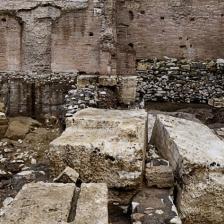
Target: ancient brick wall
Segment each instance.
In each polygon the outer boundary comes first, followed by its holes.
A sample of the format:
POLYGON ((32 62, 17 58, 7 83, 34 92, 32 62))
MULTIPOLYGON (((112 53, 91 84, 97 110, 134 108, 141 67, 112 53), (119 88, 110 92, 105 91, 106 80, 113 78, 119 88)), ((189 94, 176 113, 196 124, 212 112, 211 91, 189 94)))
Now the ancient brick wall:
POLYGON ((21 47, 21 27, 18 20, 11 16, 2 14, 4 15, 0 15, 0 71, 4 71, 2 70, 9 71, 15 71, 20 69, 21 65, 20 49, 21 47))
POLYGON ((108 52, 102 52, 100 40, 102 33, 102 22, 103 24, 102 8, 94 6, 93 1, 90 1, 89 7, 83 10, 76 11, 67 13, 61 16, 55 23, 53 27, 52 38, 52 69, 55 71, 83 71, 88 73, 92 73, 97 72, 106 74, 109 72, 108 70, 110 55, 108 52))
POLYGON ((131 48, 136 52, 136 57, 141 59, 146 58, 161 58, 166 55, 170 57, 194 59, 208 59, 224 57, 224 52, 222 49, 224 45, 224 41, 223 37, 224 33, 224 2, 219 0, 134 0, 130 1, 124 0, 117 0, 117 33, 119 45, 131 48))
MULTIPOLYGON (((0 0, 0 76, 3 90, 10 114, 37 114, 57 111, 63 101, 64 92, 59 96, 57 92, 58 86, 65 86, 69 88, 72 84, 67 85, 68 80, 66 77, 68 72, 76 76, 76 70, 89 74, 128 76, 136 75, 136 61, 142 59, 163 58, 164 56, 189 59, 203 62, 208 59, 224 58, 224 2, 217 0, 84 0, 0 0), (54 79, 55 73, 60 73, 55 84, 54 80, 48 84, 41 80, 43 74, 54 79), (7 79, 1 78, 2 74, 8 74, 7 79), (27 79, 27 74, 36 77, 27 79), (12 76, 11 70, 15 72, 12 76)), ((219 85, 219 80, 216 76, 213 81, 219 85)), ((146 76, 146 82, 150 81, 146 76)), ((146 92, 150 92, 150 87, 146 92)), ((154 98, 150 94, 150 99, 154 98)))

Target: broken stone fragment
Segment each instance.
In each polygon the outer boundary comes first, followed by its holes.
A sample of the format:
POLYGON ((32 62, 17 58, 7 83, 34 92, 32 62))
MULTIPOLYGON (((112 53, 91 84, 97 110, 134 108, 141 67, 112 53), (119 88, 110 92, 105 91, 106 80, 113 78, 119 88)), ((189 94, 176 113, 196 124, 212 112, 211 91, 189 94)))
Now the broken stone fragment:
POLYGON ((98 80, 98 76, 96 75, 79 75, 77 78, 77 86, 78 88, 82 88, 87 87, 87 86, 96 84, 98 80))
POLYGON ((78 112, 71 118, 69 118, 69 127, 64 131, 60 137, 51 142, 50 147, 49 157, 56 171, 61 171, 68 165, 75 168, 80 175, 80 179, 84 182, 106 182, 110 188, 119 187, 134 188, 142 183, 145 160, 145 155, 147 139, 146 129, 147 125, 147 113, 143 110, 130 111, 122 110, 107 110, 88 108, 78 112))
POLYGON ((32 183, 24 185, 21 191, 17 195, 13 201, 10 206, 5 208, 4 213, 0 219, 0 224, 32 224, 30 223, 46 224, 50 223, 52 224, 56 224, 64 222, 67 222, 69 214, 71 208, 71 204, 75 190, 75 184, 49 183, 37 182, 39 183, 32 183))
POLYGON ((174 183, 174 178, 173 171, 171 167, 162 165, 154 166, 150 164, 146 164, 145 177, 147 182, 147 186, 150 187, 157 186, 155 187, 162 188, 166 188, 173 187, 174 183))
POLYGON ((3 202, 3 206, 6 207, 10 205, 14 199, 11 197, 7 197, 3 202))
POLYGON ((212 106, 216 108, 223 108, 224 106, 224 97, 219 97, 221 98, 212 98, 208 100, 208 105, 212 106))
POLYGON ((130 76, 126 77, 121 77, 119 81, 119 98, 121 103, 128 105, 134 103, 136 101, 137 83, 137 76, 130 76))
POLYGON ((99 85, 104 86, 116 86, 117 84, 117 76, 99 76, 99 85))
POLYGON ((64 171, 56 178, 55 177, 54 182, 69 183, 76 183, 79 177, 79 174, 73 169, 69 167, 66 167, 64 171))
POLYGON ((176 174, 176 176, 181 182, 177 197, 177 205, 186 223, 206 223, 219 224, 223 223, 224 217, 224 178, 223 174, 224 164, 224 142, 220 139, 206 126, 200 123, 178 118, 162 115, 158 115, 153 132, 152 141, 156 146, 165 159, 169 160, 172 167, 176 174))
POLYGON ((132 219, 133 223, 137 223, 139 222, 143 224, 149 224, 168 223, 172 223, 181 224, 181 221, 179 217, 175 206, 173 203, 171 191, 166 189, 147 188, 143 188, 133 199, 132 204, 132 219), (175 218, 176 222, 172 222, 175 218))
POLYGON ((82 184, 81 186, 81 190, 78 201, 77 205, 75 221, 75 224, 108 224, 108 192, 107 185, 102 183, 91 183, 87 184, 82 184))
POLYGON ((17 117, 13 118, 10 118, 9 122, 9 126, 6 132, 5 137, 15 140, 22 139, 33 129, 36 127, 40 127, 41 125, 38 121, 31 119, 33 118, 25 117, 17 117))

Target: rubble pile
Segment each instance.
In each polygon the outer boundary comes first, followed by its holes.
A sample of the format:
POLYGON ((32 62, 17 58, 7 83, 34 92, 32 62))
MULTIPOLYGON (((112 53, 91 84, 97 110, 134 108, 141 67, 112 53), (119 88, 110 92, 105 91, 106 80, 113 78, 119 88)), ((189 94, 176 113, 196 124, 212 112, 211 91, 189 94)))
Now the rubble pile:
MULTIPOLYGON (((43 224, 51 223, 74 224, 96 223, 109 224, 156 224, 160 223, 181 224, 202 223, 221 224, 224 218, 223 213, 224 189, 223 174, 224 142, 222 138, 222 128, 216 129, 216 133, 203 124, 192 115, 185 113, 148 113, 143 110, 110 110, 91 108, 85 108, 66 119, 66 128, 60 137, 58 127, 56 133, 49 135, 54 129, 51 125, 47 128, 37 121, 30 118, 20 117, 7 119, 7 129, 0 145, 1 153, 0 176, 1 180, 0 189, 2 205, 0 209, 0 223, 8 224, 15 223, 22 224, 36 222, 43 224), (35 136, 44 141, 44 145, 36 143, 35 136)), ((48 126, 51 119, 46 117, 48 126)))

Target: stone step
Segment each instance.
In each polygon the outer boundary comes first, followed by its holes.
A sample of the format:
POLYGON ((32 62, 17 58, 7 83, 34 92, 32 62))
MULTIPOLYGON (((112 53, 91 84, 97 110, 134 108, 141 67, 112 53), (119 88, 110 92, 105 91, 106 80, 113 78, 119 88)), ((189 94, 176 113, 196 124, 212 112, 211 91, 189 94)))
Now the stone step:
POLYGON ((186 223, 223 223, 224 217, 224 178, 223 174, 224 166, 224 142, 219 139, 208 127, 200 123, 164 115, 158 115, 155 124, 153 132, 152 141, 158 149, 165 159, 169 160, 172 167, 176 174, 177 179, 183 184, 178 192, 178 207, 186 223))
POLYGON ((145 154, 147 141, 147 113, 142 110, 136 111, 114 110, 105 110, 89 108, 81 111, 74 115, 69 127, 64 131, 60 137, 53 141, 50 145, 50 150, 49 157, 56 170, 59 172, 67 165, 68 165, 75 169, 80 175, 80 179, 84 182, 103 182, 107 183, 109 187, 121 187, 134 188, 142 183, 142 180, 144 172, 145 154))
POLYGON ((91 183, 87 184, 82 184, 81 186, 81 190, 78 201, 77 205, 75 221, 74 224, 108 224, 108 192, 107 185, 102 183, 91 183))

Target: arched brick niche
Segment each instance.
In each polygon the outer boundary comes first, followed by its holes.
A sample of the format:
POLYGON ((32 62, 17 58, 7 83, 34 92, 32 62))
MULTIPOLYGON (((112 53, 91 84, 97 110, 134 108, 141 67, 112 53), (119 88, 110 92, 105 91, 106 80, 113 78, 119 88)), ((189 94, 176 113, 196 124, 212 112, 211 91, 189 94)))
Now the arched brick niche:
POLYGON ((52 36, 52 62, 51 66, 53 71, 75 71, 94 72, 107 73, 107 64, 109 59, 109 55, 102 54, 100 47, 100 37, 102 26, 102 17, 98 16, 95 16, 90 4, 89 9, 88 9, 71 12, 65 14, 60 17, 55 23, 53 27, 52 36))
POLYGON ((20 70, 21 66, 21 26, 18 21, 13 17, 6 15, 0 15, 0 71, 16 71, 20 70))
POLYGON ((224 45, 224 2, 219 0, 190 0, 186 1, 180 0, 134 0, 130 1, 126 0, 118 0, 116 9, 117 17, 117 26, 118 44, 122 46, 132 46, 136 54, 137 59, 148 58, 161 58, 166 55, 170 57, 194 59, 199 59, 224 58, 224 53, 223 49, 224 45))

